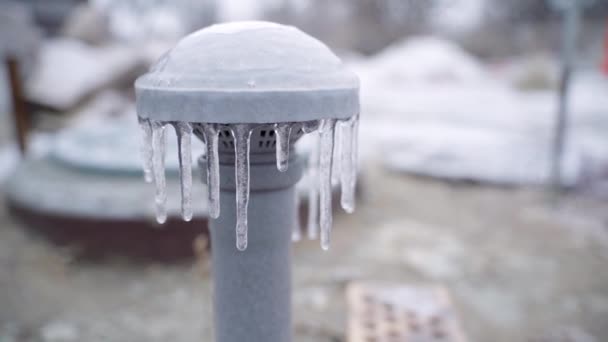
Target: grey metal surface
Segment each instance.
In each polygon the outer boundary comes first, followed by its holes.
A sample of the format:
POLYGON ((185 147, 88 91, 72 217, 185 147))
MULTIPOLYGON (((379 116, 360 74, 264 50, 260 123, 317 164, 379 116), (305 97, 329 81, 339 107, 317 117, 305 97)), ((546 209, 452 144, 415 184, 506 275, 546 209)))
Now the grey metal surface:
MULTIPOLYGON (((71 167, 90 172, 113 174, 128 174, 140 176, 142 174, 141 167, 141 133, 137 123, 135 115, 126 115, 110 120, 103 118, 86 121, 64 129, 56 134, 50 143, 50 157, 71 167)), ((169 144, 166 150, 166 159, 165 170, 172 176, 177 176, 179 167, 177 146, 169 144)), ((192 142, 193 156, 197 157, 205 151, 204 145, 198 139, 192 142)), ((177 140, 174 128, 170 125, 166 131, 168 139, 177 140)))
POLYGON ((569 102, 570 90, 576 62, 575 60, 581 22, 582 11, 585 1, 577 0, 555 0, 554 6, 563 11, 562 38, 561 74, 558 95, 558 102, 552 148, 552 152, 553 160, 551 168, 552 183, 554 192, 559 192, 564 186, 562 178, 562 172, 564 157, 564 153, 568 140, 569 110, 569 102))
MULTIPOLYGON (((142 176, 138 173, 130 173, 120 170, 113 172, 76 167, 51 157, 24 160, 1 187, 5 195, 10 201, 35 211, 61 216, 83 217, 97 219, 154 220, 154 208, 149 199, 154 196, 154 189, 142 181, 142 176)), ((170 217, 178 217, 180 210, 179 200, 180 195, 178 178, 176 172, 168 172, 168 209, 170 217)), ((205 218, 208 214, 208 205, 205 186, 199 183, 193 190, 193 200, 197 203, 194 214, 197 218, 205 218)))
POLYGON ((215 25, 196 32, 184 38, 155 64, 148 73, 136 81, 136 88, 139 116, 155 120, 218 123, 266 123, 307 121, 328 118, 345 119, 359 112, 359 81, 356 75, 346 69, 340 60, 324 44, 293 27, 265 22, 241 22, 215 25))
POLYGON ((279 172, 274 163, 251 164, 251 192, 248 222, 251 233, 247 250, 241 252, 235 248, 235 233, 236 215, 234 187, 234 166, 230 163, 221 165, 221 214, 219 218, 210 222, 213 270, 215 326, 216 341, 221 342, 263 341, 268 342, 288 342, 292 340, 291 308, 291 237, 296 210, 295 205, 295 184, 302 175, 303 165, 302 159, 292 158, 290 168, 284 173, 279 172))
MULTIPOLYGON (((214 281, 215 334, 217 342, 291 342, 291 238, 296 215, 295 200, 295 185, 303 174, 303 160, 297 157, 292 148, 289 168, 284 172, 278 171, 276 161, 276 140, 274 129, 275 123, 296 123, 329 119, 347 119, 359 113, 359 80, 324 44, 293 27, 266 22, 238 22, 211 26, 185 37, 144 75, 136 81, 137 110, 140 118, 163 122, 193 122, 194 133, 200 138, 205 139, 197 123, 214 123, 222 125, 219 138, 220 188, 220 217, 210 222, 214 281), (237 250, 235 231, 237 212, 235 197, 235 154, 234 129, 253 130, 247 154, 249 162, 249 175, 249 201, 246 219, 238 221, 251 231, 245 252, 237 250)), ((290 139, 292 143, 302 136, 303 130, 296 124, 290 139)))
MULTIPOLYGON (((250 142, 250 154, 266 154, 272 158, 276 158, 274 155, 276 147, 276 138, 273 125, 260 125, 252 131, 250 142)), ((229 127, 225 127, 220 130, 218 138, 218 150, 220 154, 226 154, 222 157, 234 158, 234 141, 229 127)), ((300 138, 304 135, 301 125, 295 125, 290 135, 290 143, 291 147, 300 138)), ((192 126, 194 134, 202 141, 204 141, 204 135, 202 127, 196 124, 192 126)))

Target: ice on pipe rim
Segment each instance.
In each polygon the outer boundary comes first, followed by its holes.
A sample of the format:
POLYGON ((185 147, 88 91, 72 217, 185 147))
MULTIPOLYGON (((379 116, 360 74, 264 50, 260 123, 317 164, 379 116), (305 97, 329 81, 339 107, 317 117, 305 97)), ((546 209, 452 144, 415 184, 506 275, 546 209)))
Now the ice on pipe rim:
POLYGON ((139 117, 155 120, 221 124, 297 122, 325 119, 348 119, 359 112, 359 78, 346 68, 337 56, 321 42, 294 27, 267 22, 250 21, 218 24, 195 32, 184 38, 153 65, 149 72, 135 81, 139 117))
MULTIPOLYGON (((359 81, 325 45, 295 28, 266 22, 241 22, 213 26, 192 34, 181 41, 152 67, 151 71, 136 81, 138 115, 143 134, 142 147, 144 174, 146 181, 155 183, 155 204, 157 220, 161 224, 167 220, 165 165, 166 127, 170 125, 175 128, 178 138, 183 220, 192 220, 192 166, 191 135, 195 135, 206 143, 209 217, 214 219, 220 217, 219 133, 223 132, 223 138, 232 137, 231 145, 234 150, 236 213, 236 245, 238 250, 246 250, 248 243, 248 207, 250 195, 250 159, 253 131, 272 130, 276 140, 273 146, 278 170, 284 172, 288 169, 290 144, 302 134, 318 133, 318 143, 308 168, 312 180, 309 195, 310 216, 307 229, 309 238, 320 237, 322 248, 329 249, 332 224, 332 165, 340 165, 334 176, 340 180, 342 190, 341 205, 348 212, 353 212, 355 205, 357 138, 359 111, 359 81)), ((299 229, 294 227, 294 239, 300 239, 299 229)))

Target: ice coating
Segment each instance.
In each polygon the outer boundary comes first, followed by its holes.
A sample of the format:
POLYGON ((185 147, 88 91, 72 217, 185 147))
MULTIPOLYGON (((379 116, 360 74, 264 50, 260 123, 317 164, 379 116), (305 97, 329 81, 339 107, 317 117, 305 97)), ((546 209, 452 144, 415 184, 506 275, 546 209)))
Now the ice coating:
POLYGON ((354 208, 354 198, 356 195, 356 191, 358 168, 358 147, 359 125, 359 113, 352 118, 353 122, 352 124, 351 147, 352 171, 352 176, 351 183, 353 195, 353 210, 354 208))
MULTIPOLYGON (((288 165, 291 132, 294 128, 301 129, 306 133, 312 133, 315 140, 308 161, 308 223, 306 229, 308 239, 316 239, 320 234, 321 245, 324 250, 329 249, 332 224, 332 178, 337 177, 341 186, 341 205, 344 210, 350 213, 354 211, 357 170, 357 142, 359 115, 346 120, 328 119, 298 123, 278 123, 273 126, 277 141, 276 148, 276 156, 277 168, 281 171, 286 170, 288 165)), ((219 198, 220 194, 219 179, 219 134, 221 129, 229 129, 234 139, 236 195, 236 241, 237 249, 242 251, 247 248, 248 223, 247 216, 250 186, 249 164, 250 160, 250 140, 253 129, 259 126, 255 124, 242 124, 224 125, 208 123, 199 123, 197 127, 202 131, 207 151, 207 180, 209 191, 209 216, 216 219, 220 214, 219 198)), ((144 173, 147 168, 156 188, 155 203, 157 221, 162 224, 167 220, 166 199, 167 201, 165 170, 166 126, 165 122, 140 118, 140 126, 143 132, 143 144, 142 149, 144 173)), ((191 138, 193 131, 192 123, 183 122, 171 122, 175 127, 178 139, 178 144, 182 198, 182 215, 185 220, 190 220, 193 214, 191 199, 192 175, 192 164, 191 138)), ((293 241, 301 241, 302 235, 298 217, 294 217, 292 236, 293 241)), ((294 204, 299 208, 299 197, 296 197, 294 204)))
POLYGON ((152 128, 149 120, 140 118, 138 118, 139 124, 142 131, 142 138, 141 149, 142 163, 144 179, 147 183, 151 183, 154 178, 152 168, 153 149, 152 146, 152 128))
POLYGON ((308 190, 308 207, 307 230, 307 235, 308 239, 313 240, 317 239, 319 228, 318 222, 319 215, 319 136, 318 132, 313 132, 316 141, 314 143, 308 159, 308 167, 307 171, 309 183, 308 190))
POLYGON ((334 145, 334 140, 336 121, 335 119, 325 119, 321 121, 320 132, 319 184, 320 201, 319 212, 321 246, 323 250, 328 250, 330 246, 330 238, 332 226, 332 185, 331 178, 332 164, 334 145))
POLYGON ((166 222, 167 218, 166 199, 167 201, 165 170, 166 128, 163 122, 151 122, 152 135, 153 157, 152 167, 156 192, 155 193, 155 204, 156 218, 157 222, 161 224, 166 222))
POLYGON ((182 218, 186 221, 191 221, 193 216, 192 203, 192 154, 191 147, 192 125, 188 123, 179 122, 174 125, 175 127, 178 140, 178 151, 180 170, 181 203, 181 210, 182 218))
MULTIPOLYGON (((343 122, 339 121, 335 123, 334 137, 333 142, 334 140, 333 154, 334 158, 340 158, 341 154, 342 144, 342 132, 343 122)), ((342 165, 341 160, 337 159, 335 160, 331 159, 333 160, 331 173, 332 177, 332 186, 340 184, 342 171, 341 173, 342 165)))
POLYGON ((340 174, 341 194, 341 206, 346 212, 351 213, 354 211, 355 203, 355 186, 356 186, 354 178, 356 174, 356 168, 353 151, 355 121, 354 117, 353 119, 340 123, 340 135, 341 147, 340 154, 336 155, 340 158, 339 164, 341 164, 340 174))
POLYGON ((291 132, 292 128, 292 124, 288 123, 280 123, 275 125, 275 134, 277 142, 276 145, 276 159, 277 167, 279 171, 284 172, 288 169, 289 153, 290 145, 289 146, 291 132))
POLYGON ((215 219, 219 217, 220 213, 220 204, 219 200, 220 192, 220 183, 218 145, 218 131, 219 133, 218 125, 214 124, 201 124, 205 138, 207 153, 207 174, 208 196, 209 214, 211 218, 215 219))
POLYGON ((262 22, 226 23, 205 28, 186 36, 152 66, 149 72, 138 78, 135 85, 138 96, 138 109, 153 120, 197 122, 213 122, 225 124, 248 123, 273 123, 315 120, 357 109, 359 80, 326 45, 294 27, 262 22), (256 115, 252 115, 257 105, 248 107, 247 95, 264 91, 285 92, 285 102, 282 96, 273 98, 271 102, 264 100, 257 104, 266 108, 263 121, 256 115), (175 101, 182 104, 184 109, 176 112, 163 105, 175 101), (234 95, 218 100, 217 91, 234 95), (320 95, 310 98, 309 91, 319 91, 320 95), (303 101, 309 101, 307 106, 297 105, 303 101), (198 110, 202 105, 206 106, 204 111, 198 110), (285 103, 277 107, 276 102, 285 103), (284 108, 275 111, 271 108, 284 108), (233 109, 226 111, 227 106, 233 109))
POLYGON ((247 248, 247 242, 248 227, 247 220, 248 216, 247 211, 248 211, 249 193, 250 189, 249 184, 249 166, 250 138, 253 126, 246 124, 236 124, 231 126, 235 149, 235 169, 236 191, 236 244, 238 250, 243 251, 247 248))

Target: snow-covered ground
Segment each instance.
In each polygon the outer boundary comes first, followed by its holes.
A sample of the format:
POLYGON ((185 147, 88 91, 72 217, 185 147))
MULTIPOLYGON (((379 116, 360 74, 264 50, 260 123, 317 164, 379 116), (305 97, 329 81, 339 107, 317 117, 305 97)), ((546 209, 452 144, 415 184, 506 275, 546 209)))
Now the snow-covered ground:
POLYGON ((93 47, 73 39, 53 39, 47 41, 42 45, 39 57, 39 62, 26 83, 26 88, 29 99, 37 103, 63 110, 69 110, 86 96, 133 72, 141 62, 139 50, 135 48, 116 44, 98 47, 93 47))
MULTIPOLYGON (((387 49, 371 59, 354 61, 351 65, 360 75, 362 83, 362 105, 361 146, 363 155, 369 157, 379 154, 371 152, 382 150, 385 165, 398 170, 446 178, 475 180, 503 184, 536 184, 546 182, 550 165, 551 142, 557 101, 555 90, 521 91, 509 84, 508 77, 491 70, 451 42, 432 37, 422 37, 407 40, 387 49)), ((579 71, 572 90, 571 111, 571 133, 564 163, 565 182, 572 185, 580 182, 585 175, 601 173, 608 163, 608 137, 603 133, 608 124, 608 79, 589 71, 579 71)))

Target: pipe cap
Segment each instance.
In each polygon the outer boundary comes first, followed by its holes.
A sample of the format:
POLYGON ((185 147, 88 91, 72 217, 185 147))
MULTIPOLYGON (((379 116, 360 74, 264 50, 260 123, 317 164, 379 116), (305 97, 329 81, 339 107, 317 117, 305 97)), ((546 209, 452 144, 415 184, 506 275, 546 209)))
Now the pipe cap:
POLYGON ((215 25, 195 32, 184 38, 154 64, 148 73, 140 77, 135 83, 139 116, 155 120, 215 123, 219 124, 297 122, 331 118, 345 119, 359 113, 359 79, 355 74, 346 69, 338 57, 324 44, 294 27, 267 22, 237 22, 215 25))

